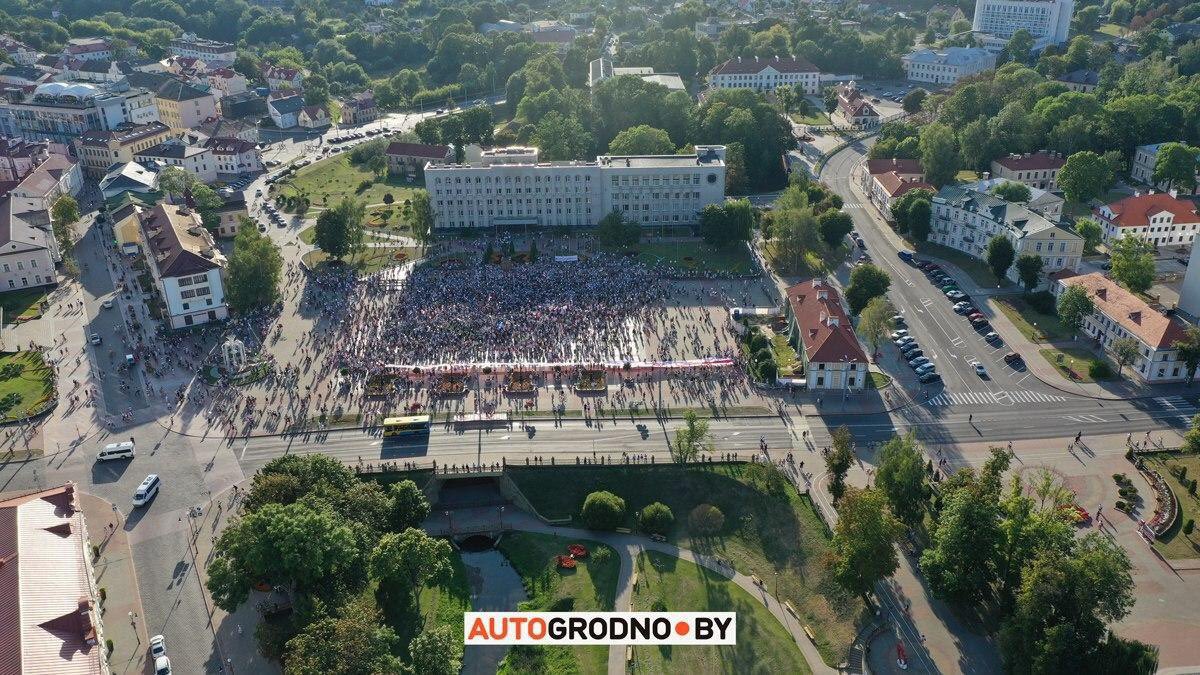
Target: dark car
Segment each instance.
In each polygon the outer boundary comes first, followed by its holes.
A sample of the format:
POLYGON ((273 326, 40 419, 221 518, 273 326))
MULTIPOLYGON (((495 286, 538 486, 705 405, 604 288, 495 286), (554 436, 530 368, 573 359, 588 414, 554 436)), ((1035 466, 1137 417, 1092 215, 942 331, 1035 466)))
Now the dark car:
POLYGON ((971 320, 972 326, 978 329, 984 328, 989 325, 987 318, 979 317, 971 320))
POLYGON ((905 360, 909 360, 914 359, 920 357, 924 355, 922 350, 918 347, 907 351, 902 351, 901 355, 905 360))
POLYGON ((1009 352, 1003 357, 1005 362, 1009 364, 1018 364, 1023 361, 1022 357, 1016 352, 1009 352))
POLYGON ((865 241, 861 239, 860 238, 857 242, 858 247, 861 249, 865 249, 866 247, 865 241))
POLYGON ((925 384, 941 380, 940 374, 935 371, 931 371, 920 375, 918 379, 920 383, 925 384))

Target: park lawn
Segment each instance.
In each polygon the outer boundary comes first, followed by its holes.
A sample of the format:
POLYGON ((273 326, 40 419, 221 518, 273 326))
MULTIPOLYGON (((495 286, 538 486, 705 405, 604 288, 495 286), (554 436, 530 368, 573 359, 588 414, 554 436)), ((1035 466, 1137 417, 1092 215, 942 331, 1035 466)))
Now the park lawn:
POLYGON ((39 288, 10 292, 0 295, 0 307, 3 311, 3 320, 5 324, 11 324, 19 320, 24 321, 35 319, 41 316, 41 303, 47 296, 46 290, 39 288))
POLYGON ((1121 37, 1127 32, 1126 28, 1118 24, 1112 23, 1106 23, 1099 27, 1096 32, 1107 36, 1116 37, 1121 37))
POLYGON ((881 389, 890 385, 892 380, 889 376, 884 373, 876 371, 868 371, 868 387, 875 389, 881 389))
POLYGON ((752 486, 745 477, 750 465, 716 464, 684 467, 664 464, 632 467, 620 466, 535 468, 509 467, 513 480, 544 518, 572 518, 579 526, 578 515, 587 493, 607 489, 626 500, 629 527, 635 526, 635 514, 649 503, 660 501, 672 509, 676 524, 668 539, 690 550, 731 560, 740 572, 769 578, 779 571, 779 596, 795 605, 801 621, 811 626, 816 636, 816 644, 827 664, 840 664, 865 616, 863 601, 836 585, 822 559, 830 547, 828 531, 809 498, 787 486, 782 494, 767 494, 752 486), (688 514, 702 502, 716 506, 724 516, 724 527, 715 535, 693 536, 687 528, 688 514))
POLYGON ((803 675, 811 672, 794 639, 760 601, 721 574, 669 555, 655 551, 645 551, 635 561, 638 583, 633 593, 633 611, 737 612, 737 644, 732 646, 689 646, 676 649, 671 646, 635 646, 633 671, 640 673, 710 673, 720 671, 742 673, 784 673, 803 675))
POLYGON ((996 304, 1004 315, 1010 320, 1026 339, 1035 342, 1049 342, 1070 339, 1071 332, 1057 315, 1045 314, 1037 311, 1020 298, 996 299, 996 304))
POLYGON ((771 339, 772 349, 775 360, 778 366, 780 375, 792 375, 798 362, 798 356, 795 350, 788 341, 786 335, 774 334, 771 339))
MULTIPOLYGON (((1170 453, 1153 453, 1144 455, 1151 467, 1157 469, 1174 493, 1179 503, 1180 513, 1174 525, 1162 536, 1155 541, 1154 546, 1165 557, 1173 559, 1193 559, 1200 558, 1200 531, 1195 530, 1190 534, 1184 533, 1183 526, 1189 519, 1195 520, 1200 513, 1200 499, 1189 493, 1188 486, 1181 482, 1168 468, 1174 466, 1182 466, 1186 468, 1186 478, 1188 482, 1200 478, 1200 454, 1170 453)), ((1152 511, 1154 502, 1153 492, 1143 495, 1147 509, 1152 511)))
MULTIPOLYGON (((400 178, 391 176, 381 180, 364 167, 352 165, 346 152, 317 162, 301 169, 288 181, 283 184, 297 191, 308 193, 314 207, 334 204, 343 197, 350 197, 369 206, 383 203, 385 195, 389 193, 401 204, 412 195, 416 185, 400 178), (361 192, 357 189, 364 180, 372 181, 371 187, 361 192)), ((373 209, 368 208, 369 221, 373 209)))
MULTIPOLYGON (((361 253, 353 255, 345 259, 345 263, 353 265, 363 274, 368 274, 409 261, 420 258, 420 250, 412 247, 365 247, 361 253)), ((323 251, 316 250, 306 253, 302 258, 303 262, 311 268, 315 269, 327 263, 328 257, 323 251)))
MULTIPOLYGON (((915 250, 919 253, 931 255, 951 263, 969 275, 974 283, 981 288, 988 289, 997 287, 997 281, 990 268, 985 262, 954 249, 930 242, 915 243, 915 250)), ((1011 286, 1012 282, 1007 279, 1002 279, 999 283, 1000 288, 1011 286)))
MULTIPOLYGON (((1045 360, 1053 366, 1065 377, 1073 381, 1084 383, 1090 383, 1098 381, 1091 376, 1089 372, 1090 363, 1099 358, 1091 352, 1083 349, 1071 348, 1052 348, 1040 349, 1039 352, 1045 360), (1063 355, 1063 364, 1058 364, 1057 358, 1059 354, 1063 355)), ((1110 380, 1117 379, 1116 368, 1109 363, 1113 376, 1101 380, 1110 380)))
POLYGON ((0 353, 0 421, 18 420, 40 411, 43 406, 55 396, 54 373, 39 352, 23 351, 0 353))
POLYGON ((651 243, 641 243, 637 245, 638 257, 641 261, 649 264, 662 263, 678 271, 685 272, 722 272, 734 274, 751 274, 757 272, 751 253, 744 244, 738 243, 723 247, 710 246, 701 241, 687 241, 683 242, 651 243))
POLYGON ((394 629, 398 637, 399 654, 406 657, 409 643, 418 633, 444 626, 451 628, 451 633, 461 647, 463 640, 462 629, 463 613, 471 610, 471 591, 465 566, 459 554, 455 551, 451 556, 452 573, 444 584, 423 586, 419 593, 419 616, 414 606, 406 600, 402 589, 396 594, 388 593, 386 588, 376 594, 376 600, 384 614, 385 623, 394 629))
MULTIPOLYGON (((604 544, 590 540, 573 541, 541 533, 515 532, 504 535, 497 547, 506 556, 521 579, 529 600, 519 604, 520 611, 613 611, 620 565, 616 551, 604 544), (580 543, 588 549, 590 555, 581 561, 574 570, 559 569, 554 561, 556 555, 565 555, 567 543, 580 543), (596 554, 601 551, 603 560, 596 560, 596 554)), ((499 671, 508 673, 543 672, 529 667, 533 661, 545 662, 547 673, 573 672, 601 674, 607 672, 608 650, 606 646, 577 646, 573 647, 552 647, 511 652, 499 671)))
POLYGON ((821 126, 829 125, 831 122, 828 114, 818 112, 808 115, 802 115, 798 113, 791 113, 790 117, 792 121, 798 124, 821 126))

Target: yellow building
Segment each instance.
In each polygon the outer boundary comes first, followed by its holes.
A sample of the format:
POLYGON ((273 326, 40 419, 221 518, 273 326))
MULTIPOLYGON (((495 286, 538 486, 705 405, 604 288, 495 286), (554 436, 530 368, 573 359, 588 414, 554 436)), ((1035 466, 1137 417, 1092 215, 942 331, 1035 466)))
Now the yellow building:
POLYGON ((147 124, 124 124, 111 131, 93 130, 86 132, 77 138, 75 142, 77 153, 85 176, 96 179, 103 177, 111 165, 126 163, 134 160, 135 154, 159 144, 171 136, 171 129, 163 122, 152 122, 147 124))

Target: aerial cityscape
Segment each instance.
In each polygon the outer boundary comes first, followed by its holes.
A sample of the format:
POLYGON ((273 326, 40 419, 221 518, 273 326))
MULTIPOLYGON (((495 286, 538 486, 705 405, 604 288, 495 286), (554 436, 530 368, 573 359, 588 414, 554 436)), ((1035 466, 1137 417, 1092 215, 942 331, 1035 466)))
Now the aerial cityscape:
POLYGON ((831 673, 1187 674, 1200 672, 1200 498, 1200 257, 1200 3, 1067 0, 890 1, 758 0, 651 2, 444 0, 8 0, 0 19, 0 675, 831 673))

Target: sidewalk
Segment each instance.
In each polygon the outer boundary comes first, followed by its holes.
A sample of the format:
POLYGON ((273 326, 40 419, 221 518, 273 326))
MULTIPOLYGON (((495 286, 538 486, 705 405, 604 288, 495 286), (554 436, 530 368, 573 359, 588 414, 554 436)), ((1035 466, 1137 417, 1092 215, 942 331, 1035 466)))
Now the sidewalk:
POLYGON ((146 631, 142 603, 126 530, 121 525, 122 518, 112 504, 98 497, 80 492, 80 501, 86 522, 90 543, 99 547, 100 555, 94 562, 97 587, 105 593, 102 611, 104 637, 113 642, 113 651, 108 658, 113 673, 122 674, 147 673, 152 671, 148 650, 149 636, 146 631), (114 532, 108 525, 116 525, 114 532))

